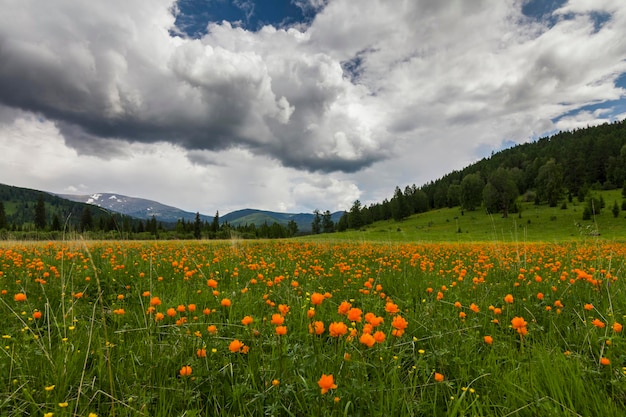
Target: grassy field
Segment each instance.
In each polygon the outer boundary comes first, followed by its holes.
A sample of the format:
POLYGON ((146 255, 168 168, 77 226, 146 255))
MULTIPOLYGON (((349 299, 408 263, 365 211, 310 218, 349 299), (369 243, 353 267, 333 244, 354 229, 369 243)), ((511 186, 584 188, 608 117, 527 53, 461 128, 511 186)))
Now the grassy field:
MULTIPOLYGON (((2 316, 0 362, 0 416, 69 416, 332 415, 341 416, 575 416, 624 415, 626 411, 626 347, 622 325, 626 319, 625 274, 626 244, 599 238, 575 236, 562 243, 529 243, 495 227, 480 242, 429 243, 390 241, 382 243, 353 241, 107 242, 4 243, 0 245, 0 312, 2 316)), ((461 236, 479 234, 463 224, 461 236)), ((532 218, 529 209, 521 219, 532 218)))
POLYGON ((400 223, 392 220, 375 223, 358 231, 350 231, 339 234, 317 235, 314 239, 339 239, 351 241, 406 242, 488 242, 498 241, 513 242, 538 241, 549 242, 576 241, 590 237, 600 236, 604 239, 615 241, 626 241, 626 212, 620 211, 618 218, 614 218, 611 209, 615 201, 621 208, 622 201, 621 190, 595 192, 605 200, 606 207, 596 216, 590 220, 582 221, 585 204, 574 199, 572 203, 566 203, 566 209, 544 205, 536 205, 532 202, 522 203, 522 213, 510 213, 506 219, 499 214, 489 215, 479 209, 475 211, 463 211, 458 207, 435 210, 412 216, 400 223))

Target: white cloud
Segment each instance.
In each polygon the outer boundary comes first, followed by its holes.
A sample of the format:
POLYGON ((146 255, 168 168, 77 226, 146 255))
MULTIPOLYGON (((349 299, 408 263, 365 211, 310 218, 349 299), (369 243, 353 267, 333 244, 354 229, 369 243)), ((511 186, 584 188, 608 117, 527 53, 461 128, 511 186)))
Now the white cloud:
MULTIPOLYGON (((554 13, 549 23, 522 15, 522 1, 415 1, 341 0, 293 0, 302 10, 319 12, 309 25, 280 29, 269 26, 253 32, 227 22, 210 24, 207 35, 195 40, 173 35, 176 5, 173 0, 90 2, 25 0, 9 5, 0 0, 0 44, 0 146, 5 158, 0 162, 1 182, 61 192, 69 189, 134 195, 209 213, 246 207, 300 211, 348 208, 357 197, 365 204, 391 196, 395 186, 420 185, 480 158, 485 149, 497 149, 505 142, 521 142, 545 133, 613 120, 620 116, 608 111, 579 109, 626 97, 626 92, 614 83, 626 70, 626 2, 570 0, 554 13)), ((254 4, 244 0, 238 3, 252 13, 254 4)))

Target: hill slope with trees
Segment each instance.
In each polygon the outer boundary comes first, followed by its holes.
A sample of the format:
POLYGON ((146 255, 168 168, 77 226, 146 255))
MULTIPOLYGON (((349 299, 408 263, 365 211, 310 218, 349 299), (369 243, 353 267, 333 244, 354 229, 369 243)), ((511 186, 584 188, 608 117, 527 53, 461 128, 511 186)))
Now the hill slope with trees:
POLYGON ((560 133, 501 151, 468 166, 461 170, 452 172, 420 187, 407 185, 403 190, 397 186, 391 199, 364 207, 358 199, 337 224, 337 230, 356 229, 376 221, 393 219, 399 221, 413 214, 446 207, 459 207, 468 211, 483 209, 489 214, 501 213, 503 217, 519 211, 519 201, 532 201, 536 204, 546 204, 552 207, 564 205, 576 198, 579 202, 588 201, 590 206, 582 216, 591 216, 605 204, 594 197, 593 190, 611 190, 626 187, 626 120, 618 122, 560 133))

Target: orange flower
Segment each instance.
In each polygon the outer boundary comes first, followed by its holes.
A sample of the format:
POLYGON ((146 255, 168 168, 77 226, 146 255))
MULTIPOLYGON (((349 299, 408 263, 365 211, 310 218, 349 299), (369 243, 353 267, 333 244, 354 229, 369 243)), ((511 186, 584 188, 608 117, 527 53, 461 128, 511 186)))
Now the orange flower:
POLYGON ((323 334, 323 333, 325 329, 324 323, 321 321, 314 321, 313 323, 309 325, 309 333, 319 335, 323 334))
POLYGON ((324 295, 316 292, 310 295, 312 296, 310 297, 312 305, 319 305, 323 302, 325 298, 324 295))
POLYGON ((349 321, 354 322, 361 322, 362 318, 361 319, 362 311, 360 308, 351 308, 347 313, 347 317, 349 321))
POLYGON ((252 323, 253 323, 254 319, 250 316, 245 316, 241 321, 242 324, 244 325, 248 325, 252 323))
POLYGON ((311 309, 310 307, 308 311, 307 309, 307 317, 310 319, 314 317, 315 315, 315 309, 311 307, 311 309))
POLYGON ((338 307, 338 313, 342 315, 346 315, 352 306, 351 303, 347 302, 348 301, 343 301, 338 307))
POLYGON ((536 296, 539 301, 540 299, 540 301, 544 299, 544 294, 540 292, 538 292, 536 296))
POLYGON ((526 327, 528 323, 522 318, 524 317, 514 317, 511 321, 512 328, 516 330, 521 336, 523 336, 527 334, 527 329, 526 327))
POLYGON ((346 334, 347 332, 347 326, 345 323, 341 322, 334 322, 329 325, 329 332, 330 336, 335 337, 339 337, 346 334))
POLYGON ((398 315, 393 318, 392 325, 395 329, 402 330, 406 329, 408 327, 408 323, 402 316, 398 315))
POLYGON ((118 300, 122 300, 126 297, 122 294, 118 294, 117 297, 118 300))
POLYGON ((35 311, 32 316, 33 316, 34 319, 40 319, 42 316, 42 312, 40 311, 35 311))
POLYGON ((604 328, 606 324, 597 318, 595 318, 592 322, 593 325, 598 328, 604 328))
POLYGON ((588 303, 584 305, 584 309, 588 311, 593 310, 594 308, 593 304, 588 303))
POLYGON ((229 351, 233 353, 242 352, 243 352, 245 345, 244 343, 236 339, 235 339, 229 343, 229 351))
POLYGON ((206 350, 207 349, 202 348, 200 349, 198 349, 196 353, 197 353, 198 358, 205 358, 207 353, 206 350))
POLYGON ((218 284, 217 281, 211 278, 207 281, 207 285, 211 288, 216 289, 218 284))
POLYGON ((466 313, 462 311, 460 312, 459 313, 459 318, 463 319, 466 318, 466 313))
POLYGON ((334 389, 338 388, 334 381, 334 378, 332 374, 330 375, 322 374, 322 375, 318 382, 318 385, 321 389, 321 394, 327 393, 330 389, 334 389))
POLYGON ((188 311, 191 312, 195 312, 196 310, 196 305, 194 304, 189 304, 187 307, 188 311))
POLYGON ((359 339, 360 343, 365 345, 370 348, 373 347, 376 342, 376 339, 372 335, 368 333, 363 333, 359 339))
POLYGON ((376 331, 373 335, 373 336, 377 343, 383 343, 386 337, 385 333, 381 331, 376 331))
POLYGON ((207 331, 211 334, 216 334, 217 332, 217 327, 214 325, 210 325, 207 327, 207 331))
POLYGON ((231 305, 231 300, 227 298, 225 298, 221 300, 220 304, 224 307, 230 307, 231 305))
POLYGON ((376 327, 383 323, 384 321, 383 317, 376 316, 376 315, 370 312, 369 312, 364 315, 366 321, 374 327, 376 327))
POLYGON ((605 357, 602 357, 600 360, 600 364, 606 366, 611 364, 609 363, 611 363, 609 359, 605 357))
POLYGON ((398 305, 392 302, 387 302, 385 306, 385 311, 390 314, 395 314, 399 312, 399 310, 398 305))
POLYGON ((180 375, 183 376, 190 376, 192 372, 192 370, 191 366, 185 365, 186 366, 182 366, 179 372, 180 375))
POLYGON ((125 310, 122 308, 118 309, 114 309, 113 312, 114 314, 119 315, 123 315, 125 314, 125 310))
POLYGON ((14 301, 19 302, 26 301, 27 299, 26 294, 22 293, 18 293, 14 295, 14 301))
POLYGON ((434 380, 437 382, 443 382, 445 378, 443 374, 435 372, 434 375, 434 380))
POLYGON ((176 310, 173 308, 168 308, 166 312, 166 313, 169 317, 173 317, 176 316, 176 310))
POLYGON ((284 317, 280 314, 276 313, 277 314, 273 314, 271 320, 271 324, 278 325, 283 325, 284 321, 284 317))
POLYGON ((176 309, 178 312, 182 313, 186 311, 186 307, 183 305, 178 305, 176 309))
POLYGON ((281 315, 285 316, 290 310, 290 307, 287 305, 283 304, 279 304, 278 309, 281 314, 281 315))
POLYGON ((489 345, 492 345, 493 341, 493 340, 492 336, 487 335, 485 336, 484 337, 484 342, 489 345))
POLYGON ((622 331, 622 327, 623 327, 620 323, 616 322, 614 324, 613 322, 612 328, 614 332, 618 333, 622 331))
POLYGON ((508 294, 504 297, 504 301, 509 304, 512 304, 514 301, 514 296, 513 298, 512 294, 508 294))
POLYGON ((280 336, 283 335, 287 334, 287 326, 277 326, 275 329, 276 334, 280 336))
POLYGON ((155 314, 155 321, 160 321, 164 319, 164 314, 160 312, 159 312, 155 314))
POLYGON ((478 306, 474 303, 471 303, 469 308, 475 313, 478 313, 480 310, 478 306))

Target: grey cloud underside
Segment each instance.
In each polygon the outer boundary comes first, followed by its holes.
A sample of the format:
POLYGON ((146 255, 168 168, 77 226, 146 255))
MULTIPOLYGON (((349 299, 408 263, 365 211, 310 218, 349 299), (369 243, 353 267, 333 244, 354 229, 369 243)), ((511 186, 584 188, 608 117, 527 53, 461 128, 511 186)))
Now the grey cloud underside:
MULTIPOLYGON (((337 97, 343 93, 347 86, 336 84, 324 85, 328 62, 297 62, 291 65, 298 79, 281 81, 280 74, 271 74, 261 55, 247 51, 233 52, 195 40, 182 41, 165 54, 166 62, 153 62, 129 46, 111 45, 102 48, 71 36, 61 42, 41 42, 28 39, 14 39, 0 30, 0 104, 36 113, 56 122, 67 143, 80 153, 97 155, 106 158, 124 155, 122 141, 148 143, 169 142, 188 150, 205 150, 218 151, 234 147, 242 147, 274 159, 286 166, 313 171, 356 171, 382 158, 376 148, 360 147, 358 134, 351 132, 358 121, 341 114, 333 116, 339 130, 350 137, 350 151, 347 155, 334 151, 334 128, 325 122, 337 97)), ((275 71, 291 70, 279 68, 275 71)))

